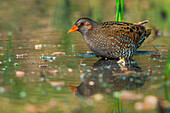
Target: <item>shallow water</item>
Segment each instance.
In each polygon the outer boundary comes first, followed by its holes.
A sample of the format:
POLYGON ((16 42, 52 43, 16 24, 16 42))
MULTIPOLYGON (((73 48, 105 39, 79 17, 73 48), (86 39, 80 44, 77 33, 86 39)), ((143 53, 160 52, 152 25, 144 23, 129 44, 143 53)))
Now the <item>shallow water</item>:
POLYGON ((165 50, 161 53, 161 57, 153 57, 149 54, 140 54, 133 57, 134 62, 125 64, 128 71, 121 71, 120 67, 115 60, 109 61, 103 61, 93 55, 91 56, 82 56, 85 54, 90 52, 83 40, 81 34, 77 32, 72 34, 67 34, 67 32, 74 22, 79 18, 83 16, 91 17, 100 20, 105 21, 114 19, 114 12, 113 1, 109 0, 104 3, 103 9, 101 15, 97 15, 98 11, 91 13, 90 14, 89 7, 100 9, 101 5, 88 4, 84 1, 80 2, 75 1, 61 0, 56 1, 52 0, 48 1, 42 0, 18 0, 14 1, 8 0, 6 1, 0 1, 0 43, 0 112, 5 113, 25 113, 29 112, 66 113, 111 113, 112 111, 116 113, 116 110, 121 110, 126 113, 139 113, 143 112, 148 113, 157 113, 157 109, 153 109, 144 111, 139 111, 135 110, 134 105, 137 101, 143 101, 143 98, 135 101, 122 101, 119 107, 115 106, 120 102, 116 103, 115 92, 124 90, 143 95, 144 97, 147 95, 153 95, 157 97, 161 100, 168 100, 168 98, 170 84, 165 85, 165 76, 164 78, 168 57, 168 51, 170 39, 170 36, 165 35, 170 28, 167 24, 170 23, 170 19, 158 15, 160 11, 165 10, 167 15, 169 10, 167 5, 170 1, 166 0, 160 4, 159 0, 155 1, 133 2, 135 7, 131 7, 132 3, 127 1, 124 20, 134 22, 141 21, 147 19, 151 22, 147 27, 152 29, 152 25, 161 31, 162 35, 153 40, 154 33, 149 37, 139 49, 141 51, 156 51, 155 46, 160 51, 165 50), (55 52, 65 52, 64 56, 51 55, 55 52), (48 70, 58 70, 58 74, 50 74, 48 70), (23 77, 15 73, 22 70, 25 73, 23 77), (27 57, 18 58, 15 56, 21 54, 27 54, 27 57), (152 72, 147 70, 150 65, 152 72), (45 59, 51 57, 55 59, 45 59), (135 15, 135 19, 132 15, 135 15), (77 54, 83 54, 80 56, 77 54))

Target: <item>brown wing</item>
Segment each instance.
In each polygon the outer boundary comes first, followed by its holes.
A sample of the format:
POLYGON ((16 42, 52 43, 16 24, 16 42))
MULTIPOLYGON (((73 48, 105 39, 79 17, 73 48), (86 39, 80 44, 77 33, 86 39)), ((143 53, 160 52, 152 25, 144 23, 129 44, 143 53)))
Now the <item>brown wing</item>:
POLYGON ((145 29, 145 27, 139 23, 138 22, 138 26, 135 22, 135 24, 130 23, 126 23, 122 22, 123 23, 115 22, 104 22, 106 23, 102 23, 100 26, 102 30, 101 29, 102 34, 103 34, 108 38, 106 39, 111 41, 109 42, 120 47, 124 46, 125 47, 133 47, 137 46, 139 42, 143 40, 142 39, 146 32, 145 29))

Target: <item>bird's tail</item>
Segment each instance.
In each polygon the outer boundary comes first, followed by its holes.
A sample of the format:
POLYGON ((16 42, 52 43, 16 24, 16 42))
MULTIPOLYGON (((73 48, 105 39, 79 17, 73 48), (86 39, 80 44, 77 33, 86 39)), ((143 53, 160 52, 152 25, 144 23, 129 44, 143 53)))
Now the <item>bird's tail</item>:
POLYGON ((144 21, 136 23, 133 24, 138 25, 144 26, 150 22, 147 20, 144 21))

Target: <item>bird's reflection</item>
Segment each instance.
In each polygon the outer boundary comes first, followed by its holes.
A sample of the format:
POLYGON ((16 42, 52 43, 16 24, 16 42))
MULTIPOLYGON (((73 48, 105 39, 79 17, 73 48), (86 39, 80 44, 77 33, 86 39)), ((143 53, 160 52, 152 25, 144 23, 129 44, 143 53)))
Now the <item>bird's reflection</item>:
POLYGON ((81 83, 78 87, 70 86, 70 88, 74 94, 75 94, 78 96, 88 97, 93 95, 97 93, 110 94, 111 94, 115 91, 126 90, 131 90, 142 87, 144 85, 145 81, 148 76, 148 72, 143 72, 141 68, 139 67, 138 66, 135 61, 128 62, 123 68, 121 67, 117 64, 117 60, 104 60, 102 59, 93 64, 94 65, 90 68, 88 68, 84 69, 82 75, 81 73, 82 78, 82 82, 81 83))

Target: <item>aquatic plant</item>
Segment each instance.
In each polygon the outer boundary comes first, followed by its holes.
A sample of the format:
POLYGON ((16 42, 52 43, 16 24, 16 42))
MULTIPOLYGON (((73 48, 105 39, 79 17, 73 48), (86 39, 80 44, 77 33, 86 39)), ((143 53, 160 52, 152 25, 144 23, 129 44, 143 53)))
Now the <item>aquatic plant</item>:
POLYGON ((123 14, 124 4, 124 0, 115 0, 116 2, 117 9, 116 12, 116 22, 119 22, 117 21, 122 22, 123 18, 123 14), (121 9, 120 7, 121 5, 121 9))
POLYGON ((169 76, 170 64, 170 51, 169 53, 168 60, 166 69, 165 76, 165 80, 167 81, 169 76))
POLYGON ((165 95, 166 99, 170 102, 170 99, 168 91, 168 85, 170 81, 169 82, 169 77, 170 63, 170 51, 169 53, 168 60, 165 74, 165 81, 164 79, 165 83, 164 87, 165 95))
POLYGON ((114 92, 114 96, 115 98, 114 102, 114 106, 111 113, 123 113, 123 111, 122 107, 123 109, 122 105, 122 101, 120 97, 121 96, 121 92, 117 91, 119 92, 114 92))
POLYGON ((8 78, 5 77, 8 76, 10 72, 11 66, 11 65, 13 62, 12 58, 13 60, 12 56, 14 56, 12 54, 14 53, 10 51, 12 51, 12 42, 13 36, 12 32, 8 32, 8 40, 6 46, 4 59, 5 63, 5 68, 4 73, 5 79, 4 77, 5 81, 8 81, 8 78))

